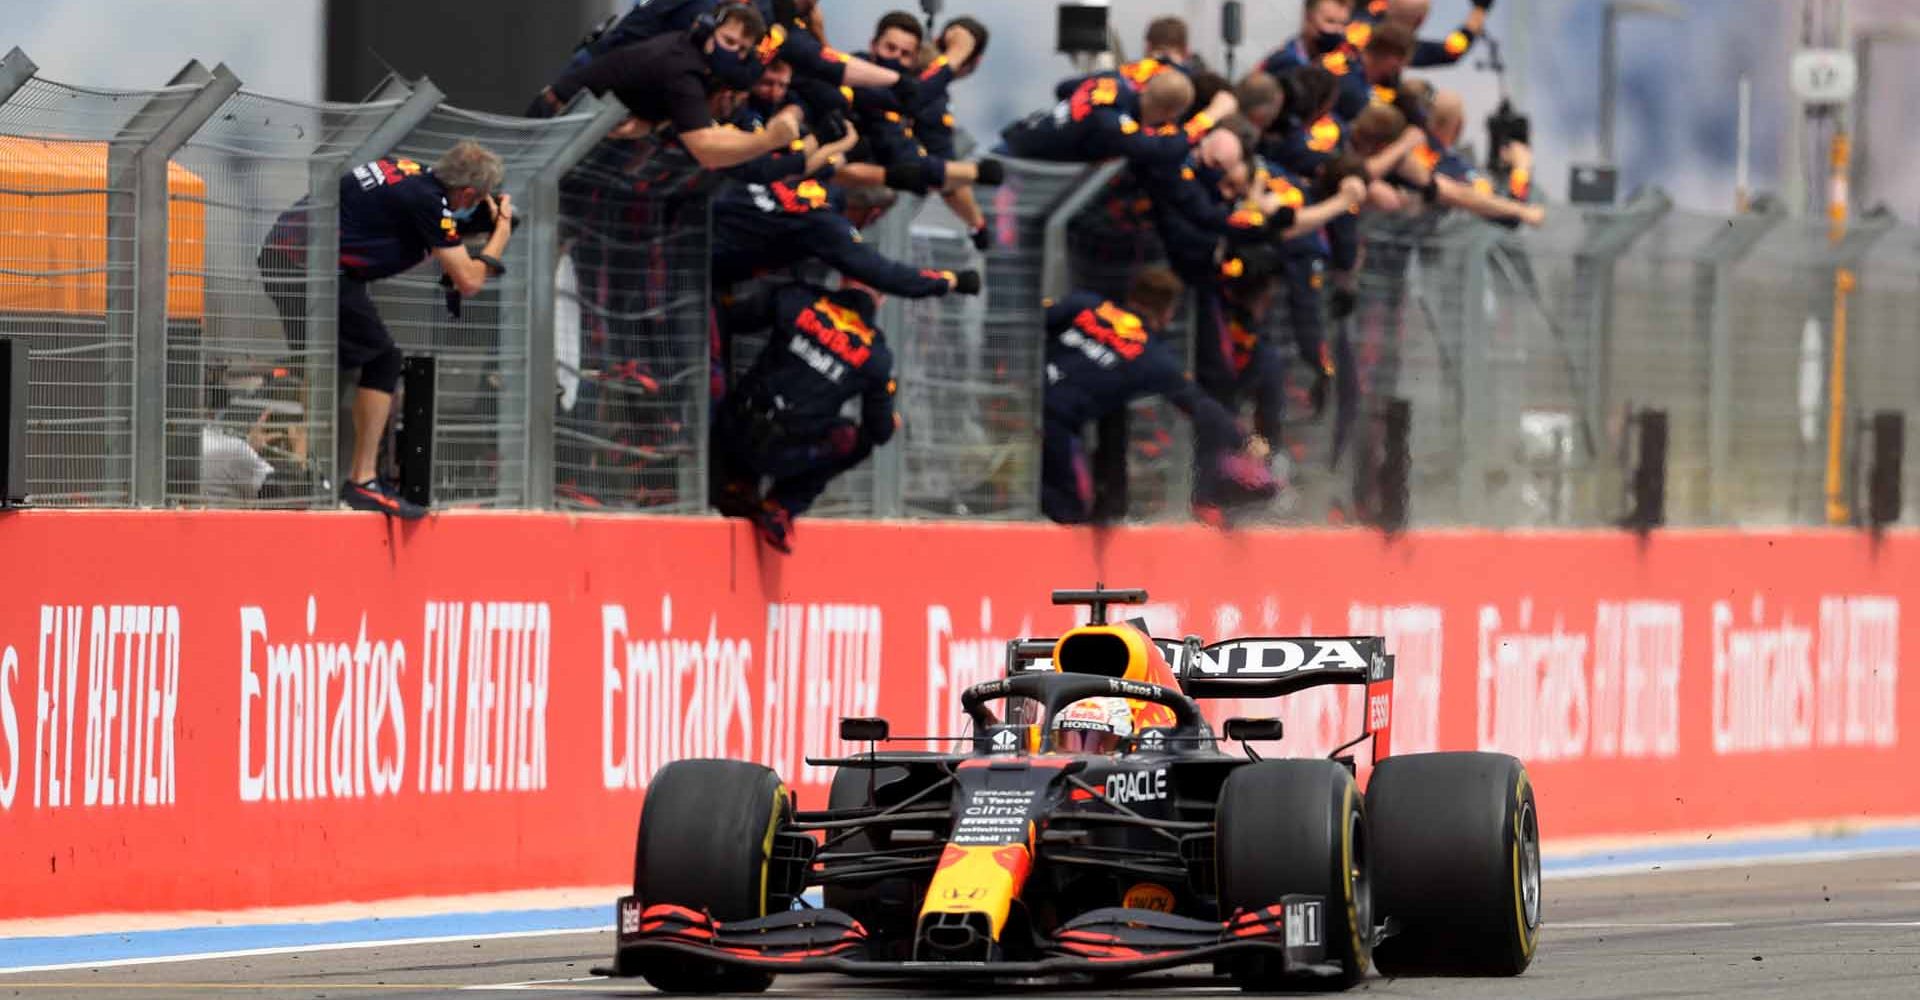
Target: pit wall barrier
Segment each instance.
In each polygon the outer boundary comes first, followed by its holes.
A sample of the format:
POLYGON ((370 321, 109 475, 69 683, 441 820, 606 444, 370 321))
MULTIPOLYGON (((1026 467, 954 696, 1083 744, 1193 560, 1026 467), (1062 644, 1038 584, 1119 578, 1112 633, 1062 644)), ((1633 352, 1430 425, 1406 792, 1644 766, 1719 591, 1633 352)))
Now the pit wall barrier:
MULTIPOLYGON (((1920 695, 1900 667, 1920 654, 1901 604, 1920 598, 1920 534, 1673 532, 1642 541, 1623 534, 1416 533, 1391 541, 1367 532, 1221 534, 1185 526, 1096 532, 1025 526, 805 522, 792 558, 765 552, 737 522, 475 513, 392 527, 375 516, 319 513, 34 513, 0 516, 0 919, 102 912, 235 908, 620 882, 629 876, 634 826, 652 770, 677 756, 742 756, 773 765, 811 803, 821 802, 832 773, 803 759, 842 752, 835 719, 883 714, 903 736, 959 732, 958 692, 1003 671, 1005 640, 1067 628, 1078 611, 1048 605, 1050 587, 1147 586, 1155 602, 1139 610, 1160 635, 1385 633, 1397 658, 1394 751, 1477 748, 1515 752, 1530 762, 1547 840, 1920 815, 1920 695)), ((1279 703, 1213 706, 1216 715, 1281 715, 1287 753, 1325 753, 1360 728, 1360 690, 1305 692, 1279 703)))

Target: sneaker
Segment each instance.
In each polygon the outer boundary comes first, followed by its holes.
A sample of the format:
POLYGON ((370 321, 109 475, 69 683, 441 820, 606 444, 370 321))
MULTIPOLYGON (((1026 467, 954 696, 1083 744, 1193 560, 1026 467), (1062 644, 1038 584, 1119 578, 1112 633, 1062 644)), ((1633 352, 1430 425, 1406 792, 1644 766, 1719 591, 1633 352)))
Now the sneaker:
POLYGON ((787 509, 772 501, 766 501, 752 518, 756 532, 767 545, 784 554, 791 554, 792 519, 787 509))
POLYGON ((740 481, 719 485, 713 492, 710 501, 714 509, 723 516, 750 519, 758 517, 762 502, 756 484, 750 481, 740 481))
POLYGON ((406 520, 416 520, 426 517, 426 508, 400 497, 391 485, 377 478, 364 483, 348 483, 342 488, 341 499, 348 507, 358 510, 378 512, 406 520))

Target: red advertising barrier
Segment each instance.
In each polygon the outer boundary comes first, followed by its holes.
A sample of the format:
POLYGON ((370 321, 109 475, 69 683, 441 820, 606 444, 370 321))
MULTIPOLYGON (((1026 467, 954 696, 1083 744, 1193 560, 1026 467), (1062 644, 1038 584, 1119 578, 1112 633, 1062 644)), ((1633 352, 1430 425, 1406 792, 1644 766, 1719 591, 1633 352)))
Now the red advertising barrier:
MULTIPOLYGON (((42 513, 0 517, 0 918, 128 910, 208 909, 619 882, 628 876, 634 822, 652 770, 678 756, 739 755, 770 764, 817 802, 831 774, 803 759, 841 751, 834 724, 841 715, 888 715, 900 733, 957 732, 957 692, 1003 670, 1005 640, 1065 628, 1075 612, 1047 604, 1051 587, 1147 586, 1155 601, 1141 611, 1159 635, 1384 633, 1397 657, 1394 751, 1477 748, 1511 751, 1530 761, 1548 839, 1920 814, 1920 697, 1899 672, 1919 652, 1900 622, 1902 600, 1920 599, 1920 536, 1825 533, 1514 534, 1220 533, 1178 527, 1097 533, 1048 527, 806 522, 793 558, 766 553, 740 525, 715 521, 471 514, 397 526, 361 514, 42 513)), ((1361 691, 1306 691, 1279 704, 1217 705, 1218 713, 1283 716, 1289 753, 1325 752, 1360 728, 1361 691)))

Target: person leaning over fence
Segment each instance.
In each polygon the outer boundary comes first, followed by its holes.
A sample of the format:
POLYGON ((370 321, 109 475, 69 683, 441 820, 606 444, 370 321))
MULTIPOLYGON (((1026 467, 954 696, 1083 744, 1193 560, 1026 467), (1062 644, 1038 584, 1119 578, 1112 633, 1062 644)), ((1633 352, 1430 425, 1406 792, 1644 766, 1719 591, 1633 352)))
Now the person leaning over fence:
MULTIPOLYGON (((1348 42, 1364 49, 1375 27, 1384 23, 1396 24, 1416 35, 1431 11, 1431 0, 1370 0, 1363 5, 1357 5, 1347 29, 1348 42)), ((1417 39, 1411 54, 1410 65, 1416 68, 1451 66, 1463 58, 1483 31, 1494 0, 1472 0, 1472 8, 1463 24, 1440 41, 1417 39)))
POLYGON ((1230 89, 1216 93, 1202 110, 1188 117, 1196 96, 1194 81, 1183 73, 1160 73, 1139 89, 1116 77, 1090 77, 1051 110, 1035 113, 1002 131, 1002 152, 1013 156, 1053 162, 1090 162, 1121 157, 1137 162, 1179 164, 1220 120, 1237 111, 1237 103, 1230 89))
POLYGON ((1353 9, 1353 0, 1302 0, 1300 31, 1264 59, 1261 68, 1269 74, 1278 77, 1290 70, 1304 66, 1336 66, 1336 75, 1344 75, 1345 69, 1358 60, 1359 50, 1348 41, 1347 33, 1353 9))
POLYGON ((1523 143, 1511 141, 1502 152, 1510 168, 1504 185, 1487 176, 1456 150, 1465 123, 1465 104, 1457 91, 1441 90, 1435 93, 1426 130, 1428 140, 1420 152, 1443 183, 1441 203, 1472 212, 1502 225, 1541 225, 1545 219, 1545 208, 1526 203, 1531 195, 1531 150, 1523 143))
MULTIPOLYGON (((924 86, 910 102, 904 102, 892 91, 873 88, 853 88, 850 110, 865 139, 852 155, 854 161, 840 172, 841 182, 850 186, 883 184, 892 189, 922 195, 934 189, 949 197, 966 190, 969 205, 973 185, 996 185, 1004 179, 1003 165, 991 158, 972 163, 934 155, 915 137, 918 101, 926 96, 924 86)), ((899 10, 884 15, 878 23, 868 52, 854 58, 919 78, 913 70, 924 34, 915 16, 899 10)), ((963 63, 971 59, 976 38, 964 30, 948 40, 963 63)))
POLYGON ((735 323, 771 329, 767 344, 737 388, 718 409, 714 425, 715 506, 724 515, 749 518, 763 541, 779 552, 791 552, 794 519, 809 509, 833 479, 858 465, 895 432, 893 360, 884 336, 874 325, 880 294, 851 281, 837 291, 806 283, 785 284, 734 308, 758 314, 734 316, 735 323), (862 417, 856 422, 840 415, 845 403, 859 398, 862 417))
POLYGON ((1170 325, 1184 293, 1179 277, 1164 267, 1147 267, 1134 274, 1124 306, 1084 290, 1046 304, 1045 325, 1048 337, 1045 376, 1041 507, 1046 516, 1059 523, 1080 524, 1091 519, 1094 498, 1091 472, 1081 438, 1085 426, 1125 407, 1136 398, 1156 394, 1187 415, 1195 426, 1196 462, 1219 476, 1221 503, 1237 503, 1273 497, 1277 487, 1263 463, 1267 457, 1222 406, 1198 389, 1161 333, 1170 325))
POLYGON ((723 90, 749 91, 760 78, 764 65, 756 49, 768 30, 761 13, 748 3, 729 3, 688 30, 667 32, 605 53, 562 75, 536 102, 535 110, 554 114, 584 88, 599 96, 611 92, 630 110, 637 127, 623 132, 623 136, 670 126, 679 142, 704 168, 715 170, 731 167, 783 149, 799 138, 805 115, 798 107, 783 109, 759 132, 746 132, 716 122, 709 96, 723 90))
MULTIPOLYGON (((385 430, 402 368, 402 355, 376 310, 369 283, 397 275, 433 256, 458 296, 477 295, 491 275, 505 273, 500 260, 512 233, 513 213, 510 196, 496 194, 505 179, 500 156, 472 141, 458 142, 429 169, 408 158, 382 159, 359 165, 341 179, 339 190, 339 294, 337 327, 340 367, 360 371, 353 408, 354 438, 351 462, 340 496, 348 506, 414 520, 425 515, 425 509, 399 497, 392 485, 377 478, 378 447, 385 430), (482 252, 473 255, 462 243, 458 226, 485 203, 496 224, 482 252)), ((306 249, 307 209, 304 203, 282 215, 269 234, 258 261, 268 293, 280 313, 291 351, 297 357, 306 347, 306 249)))

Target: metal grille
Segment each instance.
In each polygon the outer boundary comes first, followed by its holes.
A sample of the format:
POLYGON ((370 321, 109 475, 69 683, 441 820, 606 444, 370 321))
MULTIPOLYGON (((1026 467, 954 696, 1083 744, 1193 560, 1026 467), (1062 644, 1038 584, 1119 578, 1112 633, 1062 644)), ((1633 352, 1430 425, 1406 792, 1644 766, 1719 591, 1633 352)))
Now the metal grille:
MULTIPOLYGON (((901 365, 899 402, 904 416, 903 432, 896 442, 904 465, 903 512, 911 516, 1003 519, 1016 516, 1034 507, 1032 393, 1010 377, 1009 364, 1026 361, 1027 350, 1013 357, 991 339, 986 321, 993 290, 980 297, 948 297, 905 303, 903 331, 895 349, 901 365)), ((980 267, 978 254, 959 229, 917 224, 910 233, 912 262, 919 268, 954 271, 980 267)))
POLYGON ((682 152, 647 141, 605 141, 569 172, 562 188, 563 265, 556 330, 560 395, 556 432, 555 490, 557 502, 565 508, 698 512, 705 509, 707 400, 710 369, 708 196, 698 166, 682 152))
MULTIPOLYGON (((66 506, 124 506, 133 502, 135 355, 135 240, 140 216, 133 158, 200 89, 186 84, 148 92, 88 89, 32 78, 0 103, 0 335, 26 340, 29 360, 27 472, 30 503, 66 506)), ((187 286, 170 321, 184 329, 197 328, 202 318, 187 286)), ((167 188, 185 193, 202 190, 205 182, 183 170, 168 171, 167 188)), ((184 202, 171 220, 176 231, 194 232, 202 214, 184 202)))
POLYGON ((310 507, 334 503, 335 438, 338 169, 375 127, 401 105, 398 99, 360 105, 305 105, 242 92, 231 97, 176 155, 176 162, 207 183, 204 193, 173 193, 176 212, 197 211, 205 223, 196 233, 173 232, 169 269, 170 297, 190 289, 206 304, 199 329, 170 326, 167 348, 167 502, 226 507, 310 507))

